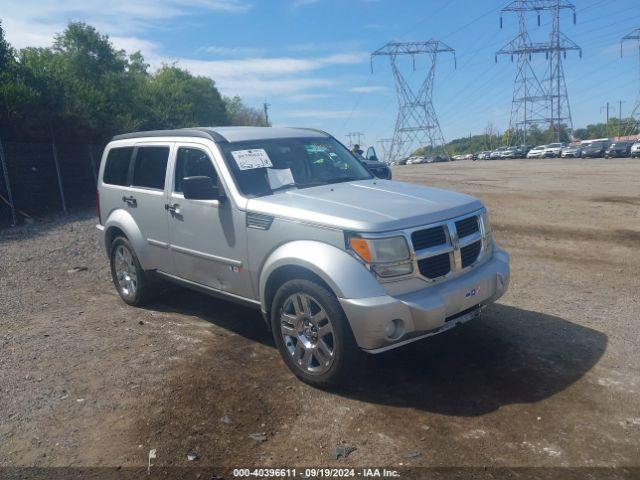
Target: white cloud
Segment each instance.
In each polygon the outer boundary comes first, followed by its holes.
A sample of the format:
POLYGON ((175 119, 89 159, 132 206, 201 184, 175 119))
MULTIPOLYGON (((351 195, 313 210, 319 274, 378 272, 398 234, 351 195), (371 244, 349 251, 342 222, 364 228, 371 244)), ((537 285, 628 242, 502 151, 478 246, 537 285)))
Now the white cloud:
POLYGON ((195 16, 205 11, 213 11, 231 13, 245 13, 251 8, 251 4, 244 0, 106 0, 100 2, 81 0, 25 0, 18 1, 9 0, 0 0, 0 8, 2 23, 8 40, 18 49, 29 46, 42 47, 51 45, 55 33, 61 32, 69 21, 84 21, 96 27, 100 32, 108 34, 111 38, 130 39, 120 44, 134 43, 144 47, 156 46, 139 38, 134 42, 140 33, 159 26, 164 22, 181 17, 195 16))
POLYGON ((298 110, 283 112, 280 116, 288 118, 306 118, 329 119, 339 119, 348 118, 354 116, 362 116, 362 112, 354 112, 351 110, 326 110, 298 110))
POLYGON ((357 86, 359 87, 354 87, 349 89, 350 92, 355 93, 372 93, 376 92, 385 91, 387 90, 387 87, 383 86, 357 86))
POLYGON ((198 49, 198 52, 202 52, 214 55, 221 56, 254 56, 259 54, 263 51, 257 48, 241 47, 229 47, 225 46, 211 45, 213 46, 202 47, 198 49))
POLYGON ((319 2, 321 0, 294 0, 291 5, 293 9, 295 9, 306 6, 314 4, 319 2))
MULTIPOLYGON (((0 0, 3 27, 10 42, 17 48, 51 46, 55 33, 62 32, 69 21, 83 21, 96 27, 100 32, 108 35, 115 46, 130 53, 140 50, 152 68, 158 68, 163 63, 173 63, 194 73, 214 79, 222 92, 227 95, 241 95, 248 98, 263 98, 267 96, 284 95, 294 101, 312 100, 327 95, 313 90, 334 86, 338 83, 335 78, 322 76, 321 69, 338 65, 355 65, 366 61, 369 56, 354 45, 351 52, 334 54, 310 53, 317 45, 301 45, 297 54, 288 49, 291 54, 278 57, 265 56, 263 48, 210 45, 193 52, 201 58, 193 58, 188 53, 170 57, 163 53, 163 43, 170 41, 171 35, 152 35, 154 30, 175 28, 192 19, 197 19, 212 11, 230 14, 241 14, 251 9, 253 0, 105 0, 98 2, 83 0, 23 0, 0 0), (207 54, 228 58, 202 59, 207 54)), ((299 6, 307 5, 317 0, 297 0, 299 6)))
POLYGON ((228 77, 265 76, 270 77, 301 73, 317 70, 332 65, 357 64, 367 58, 367 54, 355 53, 347 53, 311 58, 278 57, 270 58, 253 58, 226 60, 214 60, 178 59, 179 63, 184 67, 197 74, 209 76, 213 78, 228 77))

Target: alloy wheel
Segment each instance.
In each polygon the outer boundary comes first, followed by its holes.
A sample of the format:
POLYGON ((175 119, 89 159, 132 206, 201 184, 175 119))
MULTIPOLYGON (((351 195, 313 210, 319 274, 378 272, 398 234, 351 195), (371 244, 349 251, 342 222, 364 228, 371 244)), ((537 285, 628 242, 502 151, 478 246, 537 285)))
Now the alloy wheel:
POLYGON ((316 374, 321 374, 329 370, 334 360, 335 342, 334 332, 331 320, 320 303, 310 295, 305 293, 296 293, 291 295, 285 300, 280 316, 281 332, 285 346, 297 367, 306 372, 316 374))
POLYGON ((121 294, 127 298, 131 298, 135 296, 137 291, 138 285, 137 269, 131 252, 125 245, 118 245, 114 255, 114 259, 116 278, 121 294))

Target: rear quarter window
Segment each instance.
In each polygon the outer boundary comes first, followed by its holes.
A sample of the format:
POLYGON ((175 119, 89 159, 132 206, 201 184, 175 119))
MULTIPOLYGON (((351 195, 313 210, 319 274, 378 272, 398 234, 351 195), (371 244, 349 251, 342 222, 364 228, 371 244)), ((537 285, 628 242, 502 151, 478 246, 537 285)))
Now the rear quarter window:
POLYGON ((103 182, 107 184, 122 186, 128 186, 128 176, 129 168, 133 151, 133 147, 122 147, 120 148, 114 148, 110 149, 107 158, 103 176, 103 182))

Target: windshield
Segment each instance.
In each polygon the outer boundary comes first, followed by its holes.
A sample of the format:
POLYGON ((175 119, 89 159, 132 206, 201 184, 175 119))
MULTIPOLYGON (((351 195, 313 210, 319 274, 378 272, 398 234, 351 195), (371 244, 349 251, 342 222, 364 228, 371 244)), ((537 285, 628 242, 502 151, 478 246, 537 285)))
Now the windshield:
POLYGON ((372 178, 369 172, 355 156, 333 138, 281 138, 224 144, 220 144, 229 167, 241 192, 248 196, 262 196, 290 188, 303 188, 347 181, 363 180, 372 178))

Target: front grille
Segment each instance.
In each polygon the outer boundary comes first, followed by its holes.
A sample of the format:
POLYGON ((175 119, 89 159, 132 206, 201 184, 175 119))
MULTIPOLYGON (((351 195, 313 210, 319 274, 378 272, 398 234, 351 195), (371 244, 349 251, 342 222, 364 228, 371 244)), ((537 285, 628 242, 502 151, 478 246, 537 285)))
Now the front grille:
POLYGON ((479 231, 478 216, 472 216, 459 221, 455 222, 457 232, 459 238, 463 238, 479 231))
POLYGON ((449 253, 447 253, 424 259, 418 261, 418 265, 420 273, 427 278, 434 279, 445 275, 449 273, 451 269, 450 262, 450 257, 449 253))
POLYGON ((413 232, 411 238, 415 251, 444 244, 446 243, 446 237, 443 225, 423 230, 413 232))
POLYGON ((474 263, 477 259, 481 249, 481 241, 476 241, 476 242, 461 248, 461 252, 462 268, 465 268, 474 263))

